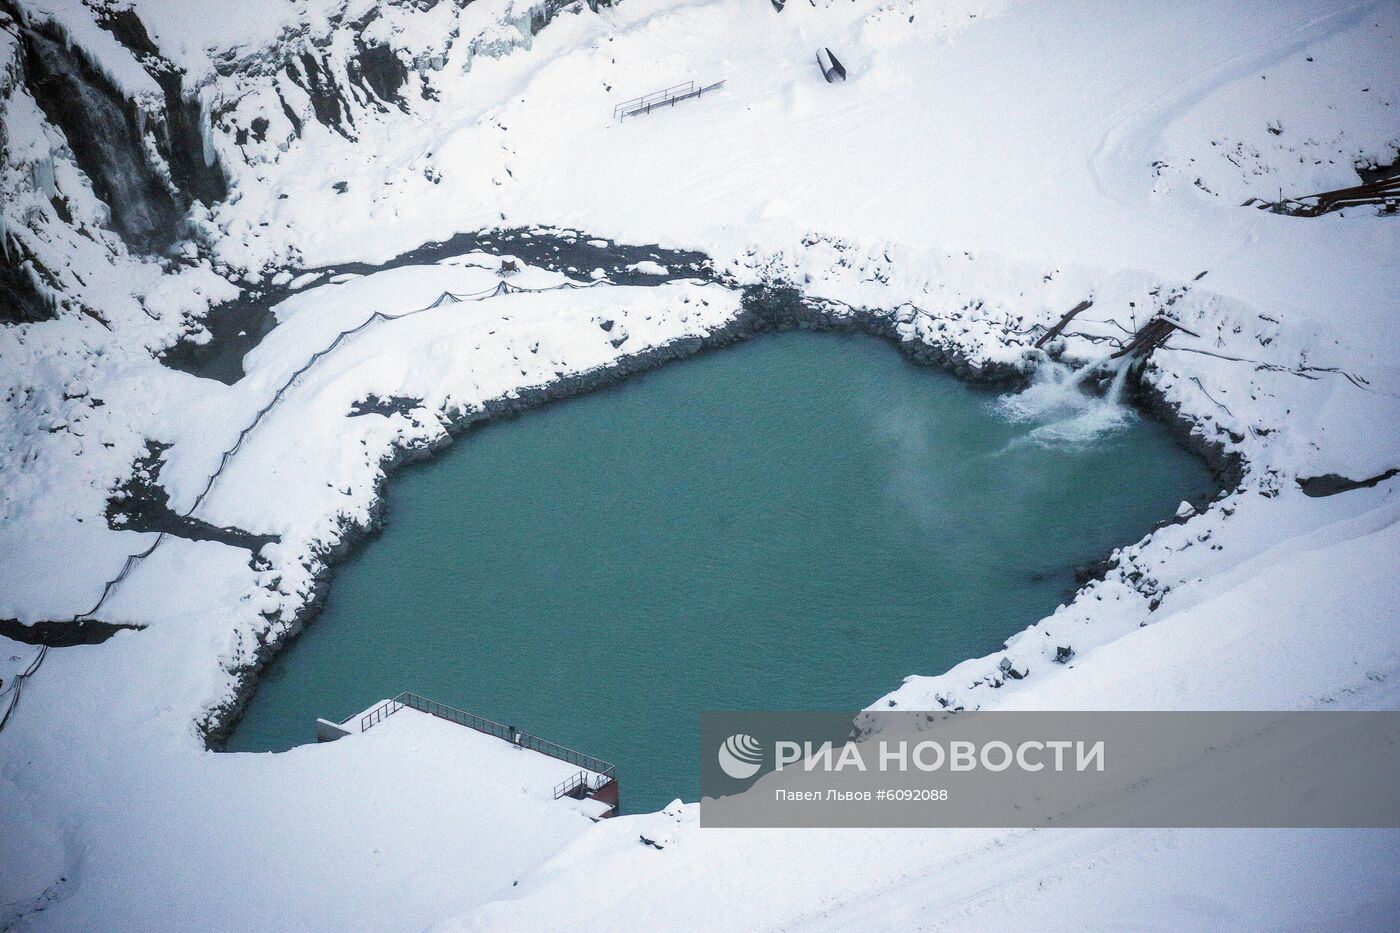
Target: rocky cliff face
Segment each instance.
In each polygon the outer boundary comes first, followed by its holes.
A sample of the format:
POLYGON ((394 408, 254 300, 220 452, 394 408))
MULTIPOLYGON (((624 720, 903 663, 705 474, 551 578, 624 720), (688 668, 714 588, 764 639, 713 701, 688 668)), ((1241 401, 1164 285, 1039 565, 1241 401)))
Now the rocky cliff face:
POLYGON ((52 126, 58 128, 67 140, 80 142, 69 147, 75 161, 92 185, 93 192, 109 209, 111 226, 135 253, 160 253, 181 237, 181 219, 191 197, 174 182, 167 134, 145 133, 146 113, 138 103, 123 98, 54 28, 28 28, 23 35, 26 86, 52 126))
POLYGON ((209 222, 210 211, 237 197, 238 184, 304 141, 315 126, 353 141, 366 121, 427 113, 437 98, 433 80, 457 43, 466 43, 465 68, 476 54, 499 55, 524 44, 572 0, 387 0, 347 13, 347 0, 321 0, 302 19, 273 24, 254 39, 209 29, 196 50, 162 32, 162 22, 143 19, 143 5, 126 0, 0 0, 0 176, 0 322, 37 321, 73 308, 104 320, 103 300, 75 270, 136 262, 180 265, 206 255, 204 245, 225 232, 209 222))
POLYGON ((32 17, 8 0, 0 0, 4 75, 0 88, 6 133, 0 139, 0 171, 7 181, 0 196, 1 232, 5 246, 0 274, 5 301, 0 321, 38 320, 76 306, 103 321, 103 298, 89 287, 102 267, 156 257, 164 262, 188 257, 199 232, 190 218, 227 196, 228 182, 217 155, 201 141, 206 134, 198 98, 185 83, 181 71, 157 54, 130 10, 114 17, 94 16, 95 24, 120 31, 151 83, 145 88, 111 72, 99 55, 81 46, 60 22, 32 17))

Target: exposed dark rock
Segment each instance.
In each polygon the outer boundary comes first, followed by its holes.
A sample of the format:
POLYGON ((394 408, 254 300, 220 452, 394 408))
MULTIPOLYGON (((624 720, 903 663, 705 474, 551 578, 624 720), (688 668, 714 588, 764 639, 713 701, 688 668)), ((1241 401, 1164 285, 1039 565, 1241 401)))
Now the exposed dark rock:
POLYGON ((55 316, 56 308, 35 285, 26 269, 43 278, 45 272, 34 264, 32 258, 19 240, 10 239, 5 250, 0 250, 0 323, 18 323, 48 320, 55 316))
POLYGON ((298 137, 302 134, 303 128, 303 122, 297 114, 286 101, 278 89, 278 98, 284 115, 293 128, 294 135, 298 137))
POLYGON ((357 56, 349 64, 351 79, 362 85, 381 101, 397 105, 402 110, 408 110, 399 93, 408 76, 408 69, 387 44, 367 45, 358 34, 355 39, 357 56))
POLYGON ((359 416, 369 414, 377 414, 385 416, 396 414, 411 416, 414 411, 423 408, 423 399, 404 396, 393 396, 383 397, 372 394, 365 399, 354 403, 350 412, 350 416, 359 416))
POLYGON ((212 336, 205 342, 184 340, 167 349, 160 359, 169 368, 232 385, 244 376, 242 360, 277 324, 271 308, 293 293, 288 288, 276 287, 264 290, 247 287, 237 299, 214 306, 201 322, 212 336))
POLYGON ((152 441, 147 443, 146 453, 133 464, 131 476, 108 500, 105 514, 110 528, 151 533, 164 533, 189 540, 212 541, 249 549, 254 555, 265 545, 279 540, 278 536, 256 534, 235 528, 216 526, 202 520, 177 514, 170 507, 167 493, 159 483, 162 455, 169 446, 152 441))
POLYGON ((169 166, 172 180, 187 199, 197 199, 209 206, 227 197, 227 182, 214 154, 207 161, 200 104, 195 96, 186 97, 182 71, 161 55, 133 9, 106 11, 99 19, 100 24, 132 52, 161 87, 165 102, 164 124, 155 126, 157 145, 169 166))
POLYGON ((130 104, 60 38, 36 29, 25 32, 26 65, 30 90, 50 121, 63 130, 78 164, 92 182, 96 194, 110 207, 113 226, 135 252, 160 253, 178 240, 184 209, 148 157, 130 104))
POLYGON ((397 256, 383 264, 352 263, 298 270, 305 272, 369 274, 406 265, 433 264, 447 258, 473 252, 484 252, 499 256, 512 256, 529 265, 576 276, 601 268, 608 280, 616 284, 653 285, 677 279, 694 278, 712 282, 716 278, 709 257, 697 251, 671 249, 655 245, 626 245, 589 237, 576 231, 559 229, 511 228, 460 233, 445 241, 431 241, 397 256), (647 260, 659 263, 668 269, 665 275, 650 275, 627 268, 647 260))
POLYGON ((1399 474, 1400 469, 1391 469, 1377 475, 1363 480, 1354 480, 1335 474, 1326 474, 1319 476, 1298 479, 1298 483, 1303 492, 1310 497, 1324 497, 1354 490, 1373 487, 1399 474))
POLYGON ((315 116, 319 122, 350 140, 356 139, 352 132, 354 122, 352 110, 344 98, 328 64, 308 51, 303 51, 299 58, 300 66, 290 61, 285 65, 288 76, 306 91, 310 99, 315 116))
POLYGON ((31 645, 43 645, 53 648, 100 644, 119 632, 125 630, 141 630, 145 626, 111 623, 87 619, 79 621, 40 621, 28 626, 14 619, 0 619, 0 636, 31 645))
POLYGON ((1400 158, 1387 164, 1374 163, 1370 164, 1357 164, 1356 169, 1357 173, 1363 184, 1369 184, 1395 177, 1400 176, 1400 158))
MULTIPOLYGON (((709 260, 703 253, 652 246, 631 246, 607 242, 598 247, 585 236, 572 231, 545 231, 516 228, 459 234, 444 242, 429 242, 381 264, 353 263, 308 269, 286 270, 297 275, 314 272, 323 278, 342 273, 366 275, 407 265, 432 264, 446 258, 479 251, 501 256, 514 255, 527 264, 568 274, 602 267, 610 280, 618 284, 655 285, 681 278, 716 279, 709 260), (645 260, 663 263, 669 271, 664 275, 646 275, 626 268, 645 260)), ((203 322, 213 338, 204 342, 185 340, 166 351, 161 360, 168 367, 233 385, 243 376, 242 359, 276 324, 270 309, 294 293, 287 286, 259 287, 248 285, 238 299, 212 307, 203 322)))
POLYGON ((803 303, 803 296, 796 288, 788 284, 751 285, 743 290, 743 301, 745 309, 764 325, 774 329, 799 326, 809 317, 808 312, 803 303))
POLYGON ((1205 461, 1221 487, 1225 489, 1236 489, 1242 481, 1244 474, 1244 461, 1239 452, 1228 448, 1216 437, 1208 436, 1197 421, 1182 415, 1178 408, 1167 401, 1162 392, 1148 380, 1141 378, 1143 369, 1135 368, 1130 390, 1130 399, 1139 410, 1161 421, 1179 444, 1205 461))
POLYGON ((1075 568, 1074 575, 1077 586, 1082 586, 1091 582, 1105 579, 1108 573, 1119 566, 1119 561, 1111 557, 1106 557, 1092 561, 1075 568))

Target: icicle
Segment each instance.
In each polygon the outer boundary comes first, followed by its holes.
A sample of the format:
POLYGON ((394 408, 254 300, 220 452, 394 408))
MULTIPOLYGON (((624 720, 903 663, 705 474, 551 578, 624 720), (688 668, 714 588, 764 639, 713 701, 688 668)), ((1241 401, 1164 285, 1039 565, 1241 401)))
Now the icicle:
POLYGON ((533 11, 528 9, 524 14, 508 18, 508 23, 515 28, 521 37, 521 41, 526 42, 532 34, 531 29, 531 23, 533 19, 533 11))
POLYGON ((57 197, 58 193, 56 185, 52 153, 46 153, 44 156, 33 161, 30 170, 31 180, 35 188, 42 191, 51 199, 57 197))
POLYGON ((203 142, 203 159, 206 167, 212 166, 217 158, 214 140, 212 119, 210 118, 206 95, 201 94, 199 123, 203 142))

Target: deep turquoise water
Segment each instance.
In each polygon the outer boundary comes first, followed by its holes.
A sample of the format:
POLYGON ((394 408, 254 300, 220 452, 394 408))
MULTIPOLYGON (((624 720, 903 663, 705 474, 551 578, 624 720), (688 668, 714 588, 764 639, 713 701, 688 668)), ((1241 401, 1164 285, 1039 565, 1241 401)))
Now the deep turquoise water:
POLYGON ((1137 420, 1085 443, 1031 442, 1038 425, 1006 418, 992 394, 906 361, 893 346, 869 337, 788 332, 680 363, 615 387, 482 428, 431 462, 405 468, 389 486, 388 529, 337 571, 324 614, 273 662, 229 744, 231 750, 279 750, 314 740, 314 717, 342 718, 406 689, 499 720, 618 764, 625 810, 635 812, 698 796, 698 712, 708 709, 858 709, 912 675, 940 673, 963 659, 997 650, 1005 638, 1053 610, 1073 588, 1073 568, 1141 536, 1185 498, 1201 499, 1215 490, 1204 464, 1174 444, 1159 424, 1137 420))

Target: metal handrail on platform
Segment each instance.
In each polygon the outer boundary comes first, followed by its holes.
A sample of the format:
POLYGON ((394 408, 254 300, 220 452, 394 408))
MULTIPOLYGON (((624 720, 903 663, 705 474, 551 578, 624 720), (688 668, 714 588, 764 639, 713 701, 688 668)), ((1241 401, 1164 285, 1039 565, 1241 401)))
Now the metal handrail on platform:
POLYGON ((670 94, 687 92, 694 89, 694 80, 626 101, 615 106, 613 114, 615 119, 620 119, 624 116, 629 114, 638 107, 645 107, 650 104, 669 99, 670 94))
POLYGON ((614 119, 621 121, 627 117, 646 114, 659 107, 672 106, 676 103, 688 99, 697 97, 719 88, 725 83, 723 79, 708 85, 697 87, 693 80, 659 91, 648 94, 616 105, 613 113, 614 119))
POLYGON ((615 765, 578 751, 541 738, 509 726, 411 693, 406 692, 379 705, 362 716, 360 726, 361 733, 406 706, 441 718, 579 767, 589 783, 597 783, 589 789, 595 790, 617 777, 615 765), (598 775, 598 779, 587 779, 586 771, 598 775))
POLYGON ((571 793, 580 788, 590 793, 603 787, 613 779, 612 775, 604 774, 594 774, 585 770, 581 770, 555 786, 553 795, 556 800, 571 793))
POLYGON ((389 700, 363 715, 360 721, 360 731, 364 732, 371 726, 385 719, 402 708, 404 704, 394 700, 389 700))

